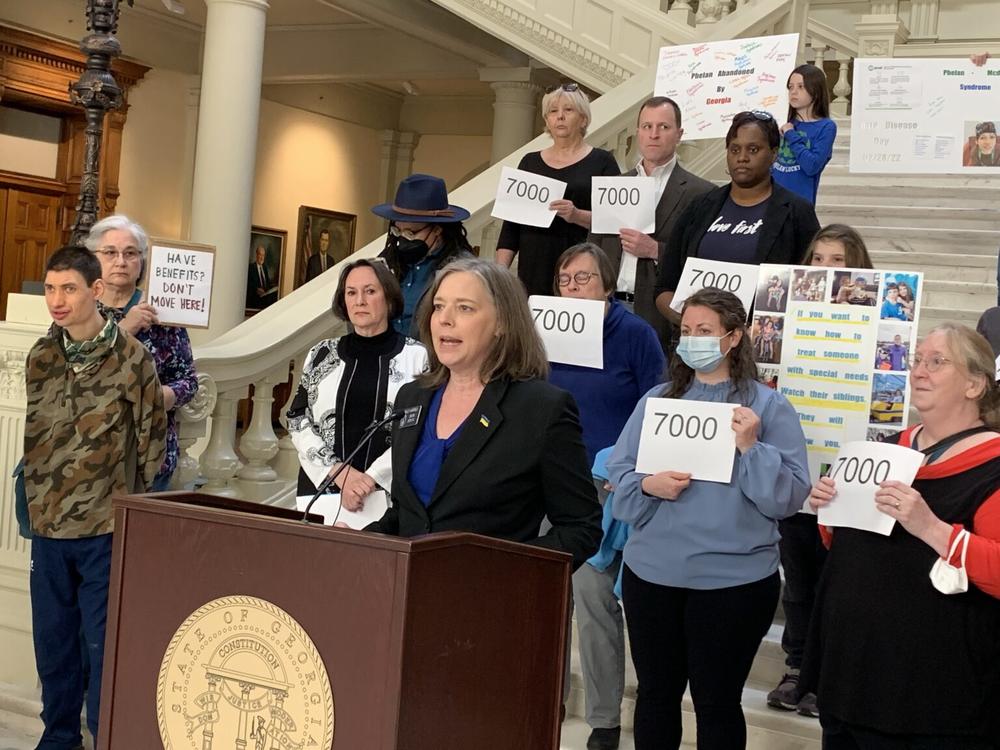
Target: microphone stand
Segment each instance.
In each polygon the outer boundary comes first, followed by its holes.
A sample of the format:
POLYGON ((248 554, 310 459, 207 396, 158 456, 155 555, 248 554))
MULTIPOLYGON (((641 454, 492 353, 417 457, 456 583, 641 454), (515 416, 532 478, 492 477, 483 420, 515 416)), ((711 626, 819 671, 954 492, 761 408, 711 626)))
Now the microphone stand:
MULTIPOLYGON (((379 429, 392 422, 399 420, 404 416, 405 412, 401 410, 396 410, 382 420, 375 421, 368 427, 355 448, 341 463, 337 470, 322 481, 316 492, 307 505, 303 513, 302 522, 308 523, 308 516, 311 509, 320 496, 324 494, 331 484, 350 466, 350 462, 357 454, 371 439, 379 429)), ((342 497, 337 514, 338 518, 343 502, 342 497)))

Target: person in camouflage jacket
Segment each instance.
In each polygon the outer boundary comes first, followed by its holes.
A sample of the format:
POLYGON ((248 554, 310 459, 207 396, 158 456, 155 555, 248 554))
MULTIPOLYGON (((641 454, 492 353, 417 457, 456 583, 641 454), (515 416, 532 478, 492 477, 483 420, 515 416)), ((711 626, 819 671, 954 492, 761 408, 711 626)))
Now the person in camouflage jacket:
POLYGON ((101 291, 101 267, 97 258, 83 248, 69 247, 56 251, 46 264, 45 300, 54 322, 47 336, 40 339, 29 352, 26 369, 27 407, 25 430, 25 487, 32 533, 30 586, 36 662, 41 683, 44 730, 38 750, 71 750, 82 745, 80 714, 84 696, 84 657, 90 666, 87 688, 87 723, 96 741, 113 528, 112 495, 145 491, 156 475, 164 458, 167 422, 162 393, 151 356, 138 341, 100 314, 96 303, 101 291), (80 648, 81 629, 86 655, 80 648))

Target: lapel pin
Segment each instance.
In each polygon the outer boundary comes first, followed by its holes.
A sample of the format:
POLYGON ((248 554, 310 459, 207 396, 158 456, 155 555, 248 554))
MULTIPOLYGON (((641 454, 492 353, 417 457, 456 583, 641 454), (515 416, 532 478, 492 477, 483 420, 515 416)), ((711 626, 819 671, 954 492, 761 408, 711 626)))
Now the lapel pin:
POLYGON ((485 415, 481 415, 479 422, 484 428, 488 428, 490 424, 489 420, 485 415))

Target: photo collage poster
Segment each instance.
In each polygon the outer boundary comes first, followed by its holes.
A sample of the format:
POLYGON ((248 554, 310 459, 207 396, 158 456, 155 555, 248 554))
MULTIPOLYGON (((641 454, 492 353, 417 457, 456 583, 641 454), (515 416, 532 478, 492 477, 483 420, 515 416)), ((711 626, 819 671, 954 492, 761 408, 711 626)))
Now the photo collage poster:
POLYGON ((783 394, 798 412, 807 442, 811 480, 816 481, 836 458, 842 443, 863 439, 882 441, 906 427, 909 404, 909 366, 917 338, 920 301, 924 289, 922 272, 777 265, 761 265, 750 331, 761 382, 783 394))

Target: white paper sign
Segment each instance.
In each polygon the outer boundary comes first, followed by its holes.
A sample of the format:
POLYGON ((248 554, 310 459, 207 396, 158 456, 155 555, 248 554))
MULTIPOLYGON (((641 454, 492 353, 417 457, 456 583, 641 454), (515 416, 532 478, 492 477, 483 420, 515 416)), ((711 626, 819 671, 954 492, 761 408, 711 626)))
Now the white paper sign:
POLYGON ((786 121, 788 104, 786 82, 795 67, 799 34, 782 35, 693 44, 661 48, 656 75, 655 95, 670 96, 681 107, 685 140, 693 140, 724 137, 731 125, 733 116, 741 111, 762 110, 770 112, 780 125, 786 121))
POLYGON ((654 177, 629 176, 608 177, 594 176, 592 180, 592 232, 600 234, 618 234, 621 228, 633 229, 646 233, 652 233, 655 229, 656 188, 654 177))
POLYGON ((689 296, 706 287, 714 287, 732 292, 739 298, 745 310, 749 314, 756 289, 760 267, 756 265, 735 263, 687 257, 678 287, 670 304, 671 309, 680 312, 684 302, 689 296))
POLYGON ((529 305, 538 332, 542 339, 549 361, 599 369, 603 369, 603 330, 605 305, 603 301, 536 295, 529 297, 529 305))
POLYGON ((859 58, 854 61, 850 154, 850 171, 873 173, 964 173, 982 176, 1000 174, 1000 147, 994 134, 1000 126, 998 99, 1000 92, 1000 60, 992 59, 979 68, 966 58, 907 58, 859 58))
POLYGON ((566 183, 522 170, 503 167, 492 212, 492 217, 525 225, 548 228, 555 217, 555 212, 549 209, 549 204, 553 201, 561 199, 565 193, 566 183))
POLYGON ((995 365, 996 369, 995 374, 995 380, 1000 382, 1000 356, 996 357, 995 365))
MULTIPOLYGON (((337 512, 340 507, 341 498, 340 494, 325 494, 319 497, 310 511, 323 516, 325 525, 333 525, 335 517, 338 523, 342 522, 352 529, 360 530, 383 517, 388 507, 388 500, 387 493, 381 490, 376 490, 366 497, 363 508, 358 511, 350 511, 345 508, 341 510, 338 518, 337 512)), ((312 497, 311 495, 296 496, 296 506, 298 510, 304 511, 312 497)))
POLYGON ((896 480, 908 485, 912 483, 924 457, 920 452, 897 445, 867 441, 852 441, 842 445, 836 460, 831 469, 830 476, 835 481, 836 494, 830 504, 818 510, 818 522, 827 526, 841 526, 870 531, 884 535, 890 535, 896 520, 879 510, 875 502, 875 494, 881 482, 888 480, 896 480))
POLYGON ((652 474, 668 470, 691 473, 693 479, 726 483, 731 481, 736 448, 732 422, 733 411, 737 405, 733 404, 650 397, 646 402, 635 471, 646 474, 652 474))
POLYGON ((164 245, 159 245, 154 242, 150 248, 146 292, 146 301, 155 308, 160 324, 190 327, 207 327, 209 323, 214 262, 214 252, 210 249, 164 245))

